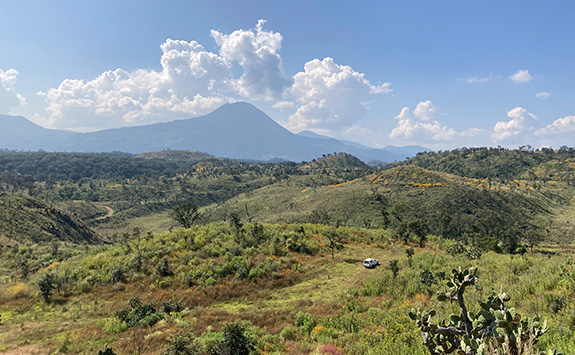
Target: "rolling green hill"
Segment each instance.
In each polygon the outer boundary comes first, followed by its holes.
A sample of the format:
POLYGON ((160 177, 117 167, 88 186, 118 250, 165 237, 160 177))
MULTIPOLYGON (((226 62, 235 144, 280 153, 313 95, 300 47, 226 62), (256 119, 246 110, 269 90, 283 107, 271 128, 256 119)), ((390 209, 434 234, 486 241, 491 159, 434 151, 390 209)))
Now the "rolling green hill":
POLYGON ((320 176, 296 176, 231 199, 225 203, 206 208, 204 212, 214 220, 225 219, 233 213, 244 219, 274 223, 284 222, 291 223, 308 222, 361 227, 387 227, 396 230, 400 235, 410 222, 423 220, 427 232, 468 243, 486 245, 512 252, 522 243, 529 245, 540 242, 554 232, 547 228, 547 221, 560 210, 571 208, 570 199, 572 192, 566 184, 553 182, 545 183, 540 182, 535 187, 523 180, 515 180, 504 183, 495 183, 488 179, 467 178, 428 170, 414 166, 399 166, 382 172, 339 183, 332 183, 320 176))
POLYGON ((554 178, 553 172, 565 177, 565 173, 573 179, 573 166, 564 166, 562 162, 575 159, 575 148, 564 147, 554 150, 549 148, 535 149, 528 147, 522 147, 517 150, 506 149, 501 147, 493 148, 480 147, 482 148, 463 148, 447 151, 419 153, 415 156, 395 165, 416 165, 431 170, 444 172, 465 177, 482 179, 486 178, 508 180, 518 179, 539 180, 554 178), (541 165, 553 166, 556 170, 540 169, 541 165))

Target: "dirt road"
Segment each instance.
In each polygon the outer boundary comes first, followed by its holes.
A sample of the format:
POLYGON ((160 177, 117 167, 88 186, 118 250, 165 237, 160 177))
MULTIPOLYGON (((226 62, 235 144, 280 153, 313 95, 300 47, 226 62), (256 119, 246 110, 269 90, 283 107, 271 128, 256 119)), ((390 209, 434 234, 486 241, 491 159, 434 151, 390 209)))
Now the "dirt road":
POLYGON ((94 219, 98 220, 102 220, 108 218, 109 218, 114 215, 114 210, 108 206, 102 206, 107 209, 107 214, 104 216, 98 217, 94 219))

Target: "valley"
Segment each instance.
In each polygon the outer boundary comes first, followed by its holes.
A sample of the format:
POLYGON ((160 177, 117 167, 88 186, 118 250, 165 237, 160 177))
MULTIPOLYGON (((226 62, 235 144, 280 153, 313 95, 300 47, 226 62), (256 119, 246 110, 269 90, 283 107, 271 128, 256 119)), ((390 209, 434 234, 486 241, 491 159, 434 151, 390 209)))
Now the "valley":
POLYGON ((167 150, 145 154, 99 153, 0 152, 0 205, 0 353, 97 353, 109 349, 117 354, 222 353, 230 327, 236 326, 256 353, 291 354, 428 354, 417 325, 409 316, 412 309, 434 309, 443 317, 458 312, 457 304, 438 301, 436 291, 445 291, 452 269, 477 267, 481 290, 467 290, 466 301, 471 312, 480 312, 480 303, 494 291, 510 294, 509 304, 523 316, 545 318, 550 326, 529 351, 555 350, 566 355, 575 351, 572 334, 575 276, 572 259, 575 209, 572 177, 575 172, 575 149, 554 150, 483 148, 464 148, 452 151, 420 153, 407 160, 374 167, 347 153, 326 154, 308 161, 276 163, 232 160, 190 151, 167 150), (381 263, 374 269, 363 268, 362 261, 371 256, 381 263))

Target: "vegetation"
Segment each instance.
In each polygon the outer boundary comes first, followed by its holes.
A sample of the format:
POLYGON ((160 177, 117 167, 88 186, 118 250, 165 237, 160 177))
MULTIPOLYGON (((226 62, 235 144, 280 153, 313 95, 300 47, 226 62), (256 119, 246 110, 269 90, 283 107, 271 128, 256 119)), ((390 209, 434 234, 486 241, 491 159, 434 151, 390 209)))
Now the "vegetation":
POLYGON ((0 192, 0 238, 4 238, 9 245, 11 243, 15 245, 28 242, 34 243, 47 242, 54 240, 79 244, 83 243, 96 244, 101 242, 97 235, 81 221, 69 213, 63 211, 35 198, 7 193, 0 192))
POLYGON ((557 151, 549 148, 535 149, 529 146, 523 146, 516 150, 512 150, 501 147, 462 148, 449 151, 429 152, 419 153, 414 157, 406 160, 403 164, 419 166, 426 169, 477 179, 494 179, 505 180, 524 179, 530 181, 561 180, 569 183, 574 182, 573 167, 568 164, 575 159, 575 149, 564 146, 557 151))
POLYGON ((171 213, 172 218, 180 224, 183 228, 189 228, 197 222, 201 217, 198 210, 198 206, 192 202, 188 202, 174 207, 171 213))
POLYGON ((269 353, 280 354, 441 354, 445 353, 502 354, 574 353, 575 270, 572 259, 573 216, 572 149, 551 150, 474 148, 418 155, 405 163, 386 166, 377 172, 348 154, 328 154, 311 162, 266 164, 219 159, 201 153, 168 151, 140 155, 27 152, 0 152, 0 316, 0 351, 25 353, 188 354, 269 353), (377 258, 382 266, 370 270, 361 264, 367 256, 377 258), (482 288, 471 292, 481 279, 482 288), (437 314, 451 315, 442 321, 437 314))
POLYGON ((469 312, 464 299, 465 290, 473 285, 477 290, 481 290, 475 266, 464 270, 460 268, 452 270, 452 275, 447 284, 450 292, 438 292, 438 301, 444 301, 457 302, 461 313, 450 315, 449 320, 441 319, 438 324, 433 323, 433 318, 436 313, 434 309, 428 312, 413 309, 408 316, 417 323, 423 338, 423 343, 431 355, 458 353, 463 354, 485 354, 489 353, 514 354, 533 353, 533 348, 539 337, 549 330, 545 321, 542 325, 538 317, 524 319, 516 312, 515 308, 507 308, 506 303, 510 300, 510 296, 502 292, 498 294, 493 292, 486 302, 480 304, 481 308, 477 314, 469 312))

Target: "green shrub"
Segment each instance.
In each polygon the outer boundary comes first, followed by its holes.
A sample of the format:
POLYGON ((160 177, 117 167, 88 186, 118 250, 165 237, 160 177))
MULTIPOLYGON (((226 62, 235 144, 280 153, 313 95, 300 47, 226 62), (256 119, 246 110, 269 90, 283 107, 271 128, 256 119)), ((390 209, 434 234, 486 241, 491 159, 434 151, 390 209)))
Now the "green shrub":
POLYGON ((249 272, 248 277, 250 280, 264 277, 269 271, 266 264, 262 263, 259 263, 256 267, 252 268, 249 272))
POLYGON ((359 316, 356 313, 352 312, 345 314, 339 314, 332 318, 332 327, 349 333, 355 333, 361 330, 365 324, 364 318, 359 316))
POLYGON ((162 301, 162 311, 168 315, 175 311, 177 313, 181 312, 184 308, 181 302, 177 301, 174 302, 170 301, 162 301))
POLYGON ((299 311, 295 316, 294 319, 294 324, 299 327, 300 331, 304 334, 310 334, 314 327, 315 327, 316 323, 311 314, 299 311))
POLYGON ((297 340, 298 336, 298 334, 296 330, 294 328, 287 326, 280 332, 280 336, 285 340, 283 341, 293 341, 297 340))
POLYGON ((82 293, 86 293, 90 291, 91 287, 90 283, 86 280, 83 280, 79 282, 77 286, 78 286, 79 291, 82 293))
POLYGON ((128 329, 127 324, 123 321, 117 318, 108 318, 110 319, 106 319, 102 327, 102 329, 106 332, 110 334, 115 334, 123 332, 128 329))
POLYGON ((160 289, 165 289, 169 288, 172 284, 172 280, 170 279, 166 280, 160 280, 158 283, 158 287, 162 288, 160 289))
POLYGON ((163 277, 169 276, 172 274, 169 268, 169 264, 167 258, 164 258, 161 262, 157 264, 156 269, 156 274, 163 277))
POLYGON ((98 351, 98 355, 116 355, 116 354, 111 347, 108 347, 108 345, 106 345, 104 351, 100 350, 98 351))
POLYGON ((125 281, 125 277, 122 268, 119 266, 115 266, 111 271, 111 276, 110 281, 112 284, 125 281))
POLYGON ((199 338, 196 338, 195 342, 201 350, 203 354, 218 354, 217 350, 218 343, 222 341, 223 337, 222 332, 205 331, 207 332, 203 332, 199 338))
POLYGON ((218 355, 248 355, 255 349, 254 340, 249 337, 245 334, 245 328, 238 323, 228 323, 223 330, 223 338, 217 343, 217 351, 218 355))
POLYGON ((434 274, 428 269, 424 269, 420 274, 420 282, 428 286, 432 286, 433 284, 437 283, 437 280, 435 278, 434 274))
POLYGON ((193 344, 193 340, 188 335, 175 335, 170 338, 170 343, 164 355, 189 355, 200 354, 200 350, 193 344))
POLYGON ((133 328, 139 325, 146 326, 151 326, 153 325, 163 318, 161 314, 157 312, 155 308, 151 305, 147 304, 142 304, 140 298, 131 298, 129 301, 131 308, 125 309, 120 311, 116 313, 117 318, 125 323, 127 328, 133 328))
POLYGON ((361 290, 361 294, 365 296, 379 296, 388 290, 390 285, 393 285, 393 281, 389 275, 390 274, 384 274, 380 277, 372 277, 365 282, 361 290))
POLYGON ((399 272, 399 269, 398 260, 396 259, 389 261, 389 266, 391 271, 392 271, 393 276, 394 280, 397 276, 399 272))

